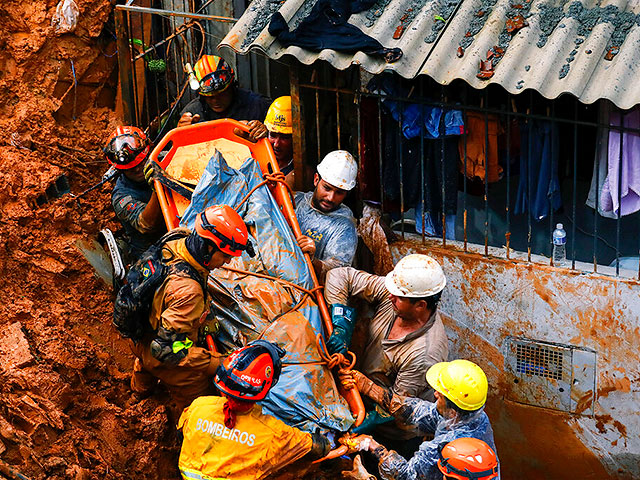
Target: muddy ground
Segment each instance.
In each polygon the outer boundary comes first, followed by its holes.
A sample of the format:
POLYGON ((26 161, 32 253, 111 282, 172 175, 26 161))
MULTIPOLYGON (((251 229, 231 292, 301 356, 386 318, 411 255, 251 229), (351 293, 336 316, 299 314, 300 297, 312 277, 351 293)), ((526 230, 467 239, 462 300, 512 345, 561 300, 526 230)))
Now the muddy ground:
MULTIPOLYGON (((172 418, 168 412, 166 395, 161 392, 139 404, 131 404, 129 385, 131 358, 128 347, 111 326, 112 291, 95 277, 92 270, 73 244, 79 238, 94 236, 102 227, 118 228, 109 201, 109 185, 90 193, 78 202, 63 192, 67 181, 72 192, 79 193, 99 180, 106 169, 100 146, 116 124, 117 60, 111 1, 105 0, 76 0, 80 14, 75 31, 58 34, 51 24, 56 7, 56 0, 0 1, 0 160, 0 270, 2 274, 0 298, 0 472, 9 465, 30 479, 179 479, 177 466, 178 444, 172 418)), ((316 468, 304 477, 308 478, 327 477, 316 468)), ((298 466, 283 477, 301 478, 298 466)), ((346 465, 335 465, 330 469, 337 473, 346 465)))

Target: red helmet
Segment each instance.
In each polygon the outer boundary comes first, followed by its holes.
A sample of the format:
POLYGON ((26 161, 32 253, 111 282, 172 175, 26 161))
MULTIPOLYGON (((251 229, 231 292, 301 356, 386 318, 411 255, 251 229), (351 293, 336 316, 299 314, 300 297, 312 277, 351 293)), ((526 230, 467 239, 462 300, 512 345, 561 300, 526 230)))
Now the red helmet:
POLYGON ((214 55, 203 55, 196 63, 193 69, 196 77, 199 82, 200 86, 198 91, 200 95, 210 96, 223 91, 232 84, 235 78, 235 73, 231 66, 221 57, 214 55))
POLYGON ((211 242, 216 245, 219 250, 229 255, 236 256, 240 256, 245 249, 250 256, 254 256, 253 247, 248 238, 248 231, 244 222, 238 213, 234 209, 227 205, 207 207, 204 211, 197 215, 195 223, 195 231, 200 237, 211 242))
POLYGON ((225 395, 243 401, 255 402, 264 399, 269 391, 278 381, 282 367, 281 358, 286 354, 285 350, 273 343, 263 340, 256 340, 246 346, 235 351, 228 357, 218 369, 213 383, 225 395))
POLYGON ((139 128, 131 126, 118 126, 109 138, 103 150, 109 163, 117 169, 130 169, 135 167, 146 159, 150 151, 150 144, 145 134, 139 128))
POLYGON ((448 443, 441 449, 437 465, 440 471, 447 477, 462 480, 489 480, 498 478, 498 460, 494 451, 484 441, 474 438, 458 438, 448 443))

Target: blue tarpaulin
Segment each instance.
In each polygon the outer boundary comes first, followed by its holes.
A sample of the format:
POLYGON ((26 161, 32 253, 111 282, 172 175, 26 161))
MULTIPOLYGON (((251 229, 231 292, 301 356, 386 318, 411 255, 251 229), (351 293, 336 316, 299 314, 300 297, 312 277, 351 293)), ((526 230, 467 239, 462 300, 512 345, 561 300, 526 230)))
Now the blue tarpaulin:
MULTIPOLYGON (((220 326, 216 336, 217 343, 226 353, 257 338, 276 342, 287 350, 282 374, 278 383, 261 404, 264 410, 290 424, 309 431, 319 428, 346 431, 354 420, 345 401, 339 394, 331 372, 322 363, 316 344, 316 335, 322 334, 322 322, 316 304, 299 290, 275 281, 237 273, 222 268, 213 271, 209 278, 209 289, 213 299, 212 304, 220 326), (295 311, 290 310, 301 301, 302 305, 295 311)), ((234 268, 264 274, 282 279, 308 289, 313 287, 311 277, 303 256, 284 217, 266 185, 256 190, 238 210, 247 225, 257 255, 253 259, 245 253, 229 265, 234 268)), ((181 225, 193 229, 196 215, 208 206, 225 203, 235 209, 248 192, 262 181, 262 173, 257 162, 250 158, 237 170, 228 166, 219 151, 211 158, 193 194, 190 205, 184 213, 181 225)))

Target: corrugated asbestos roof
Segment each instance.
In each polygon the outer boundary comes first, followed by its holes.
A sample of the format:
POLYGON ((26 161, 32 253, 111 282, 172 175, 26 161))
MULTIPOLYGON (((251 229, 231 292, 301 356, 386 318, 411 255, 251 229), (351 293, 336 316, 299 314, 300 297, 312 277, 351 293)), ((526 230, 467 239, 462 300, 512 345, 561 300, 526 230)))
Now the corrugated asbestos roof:
POLYGON ((349 21, 388 47, 400 47, 405 54, 399 62, 388 64, 359 52, 354 55, 327 50, 317 53, 294 47, 283 48, 268 32, 266 27, 273 13, 279 9, 292 29, 309 13, 316 0, 254 0, 221 44, 242 53, 256 48, 275 60, 289 53, 306 65, 320 59, 330 62, 336 69, 345 69, 357 63, 370 73, 379 73, 386 69, 394 71, 408 79, 425 73, 443 85, 462 78, 475 88, 483 88, 489 83, 498 83, 515 95, 531 87, 549 99, 566 92, 572 93, 584 103, 591 103, 601 98, 607 98, 621 108, 629 108, 640 102, 640 0, 584 3, 570 0, 563 3, 531 0, 380 0, 369 10, 352 16, 349 21), (489 79, 478 79, 481 60, 488 59, 495 72, 489 79))

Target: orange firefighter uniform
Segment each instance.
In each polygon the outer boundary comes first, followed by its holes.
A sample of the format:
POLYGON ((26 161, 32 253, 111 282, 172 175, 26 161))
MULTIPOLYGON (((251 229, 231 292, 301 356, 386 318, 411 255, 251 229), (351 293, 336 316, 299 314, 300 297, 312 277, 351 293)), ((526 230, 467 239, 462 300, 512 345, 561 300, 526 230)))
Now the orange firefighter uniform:
MULTIPOLYGON (((223 409, 227 399, 223 397, 208 396, 198 398, 183 412, 178 425, 182 430, 184 438, 179 460, 179 466, 183 479, 210 480, 226 479, 243 480, 262 479, 311 452, 316 446, 311 434, 289 426, 277 419, 262 413, 262 408, 256 404, 247 413, 238 413, 234 429, 225 428, 225 415, 223 409)), ((320 452, 315 456, 321 457, 326 452, 320 452)))
MULTIPOLYGON (((154 296, 149 318, 149 322, 154 332, 147 335, 137 344, 130 342, 131 348, 136 358, 131 384, 132 390, 140 394, 147 393, 155 387, 158 379, 166 384, 179 407, 186 407, 195 397, 213 394, 212 378, 221 362, 221 357, 197 345, 199 339, 203 341, 205 334, 215 331, 215 321, 208 318, 208 302, 202 287, 198 281, 186 275, 169 274, 154 296), (186 349, 186 356, 176 363, 161 361, 152 354, 151 344, 156 337, 159 326, 176 337, 177 341, 172 342, 173 352, 177 353, 181 349, 186 349)), ((162 251, 163 257, 171 263, 181 260, 188 262, 202 278, 204 285, 210 271, 201 266, 187 250, 184 239, 167 242, 162 251)))

